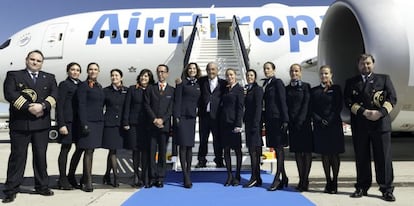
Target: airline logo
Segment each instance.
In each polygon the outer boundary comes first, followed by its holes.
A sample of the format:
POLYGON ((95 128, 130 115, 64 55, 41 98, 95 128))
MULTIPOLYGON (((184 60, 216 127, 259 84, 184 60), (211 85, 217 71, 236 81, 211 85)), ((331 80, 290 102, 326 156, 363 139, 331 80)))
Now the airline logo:
MULTIPOLYGON (((174 12, 169 14, 169 17, 148 17, 140 19, 141 12, 133 12, 129 19, 128 28, 121 30, 120 25, 119 17, 118 13, 110 13, 101 15, 91 29, 92 35, 87 38, 86 45, 94 45, 101 41, 110 41, 110 44, 136 44, 140 41, 145 44, 153 44, 154 40, 153 35, 148 35, 154 31, 156 25, 168 25, 165 32, 167 40, 169 44, 178 44, 183 42, 183 38, 178 31, 184 26, 192 26, 198 14, 188 12, 174 12), (144 29, 140 31, 143 38, 137 38, 136 34, 139 24, 144 24, 144 29), (112 35, 115 30, 120 35, 120 31, 127 31, 129 35, 125 36, 119 35, 112 35)), ((241 24, 251 24, 254 34, 257 34, 252 36, 263 42, 270 43, 275 42, 283 38, 289 38, 291 52, 300 52, 300 42, 309 42, 315 39, 318 28, 315 20, 310 16, 306 15, 286 16, 287 25, 284 25, 279 17, 268 15, 254 17, 244 16, 239 18, 241 24), (269 35, 269 25, 275 29, 269 35), (307 33, 302 32, 302 28, 307 28, 307 33), (283 27, 283 32, 278 31, 283 27)), ((217 17, 215 13, 210 13, 208 20, 210 25, 217 25, 217 20, 224 17, 217 17)), ((216 38, 217 34, 216 28, 212 30, 209 34, 211 38, 216 38)), ((320 20, 324 17, 319 16, 320 20)), ((200 22, 204 19, 199 18, 200 22)))

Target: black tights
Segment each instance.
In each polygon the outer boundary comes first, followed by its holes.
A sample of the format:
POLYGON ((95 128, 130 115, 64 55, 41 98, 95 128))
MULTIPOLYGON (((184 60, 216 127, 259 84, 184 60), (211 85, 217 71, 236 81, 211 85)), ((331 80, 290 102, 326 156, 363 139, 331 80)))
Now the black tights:
POLYGON ((309 182, 308 178, 309 176, 310 171, 312 162, 312 153, 297 152, 296 154, 295 152, 295 158, 298 170, 299 178, 299 186, 307 186, 309 182))
POLYGON ((337 184, 338 179, 338 175, 340 166, 340 161, 339 154, 330 154, 328 155, 322 155, 322 162, 326 179, 327 183, 328 184, 332 184, 330 183, 337 184), (331 167, 332 169, 332 173, 333 177, 331 179, 331 167))
POLYGON ((109 176, 110 175, 110 171, 112 170, 115 178, 117 175, 117 166, 118 168, 117 159, 117 155, 116 157, 117 150, 115 149, 110 149, 108 153, 107 160, 107 164, 105 176, 109 176))
POLYGON ((262 147, 260 146, 252 146, 254 147, 249 147, 249 151, 251 162, 251 175, 252 173, 250 180, 261 180, 260 173, 260 165, 261 161, 262 147))
POLYGON ((82 182, 83 184, 91 186, 92 184, 92 166, 94 149, 85 149, 84 153, 83 166, 83 177, 82 182))
POLYGON ((67 178, 66 174, 67 168, 67 164, 68 154, 71 148, 72 144, 61 144, 61 148, 58 159, 59 177, 60 180, 66 179, 67 178))
POLYGON ((192 147, 190 146, 179 146, 179 154, 180 162, 182 169, 184 181, 187 185, 188 184, 191 182, 190 177, 192 161, 192 147))
POLYGON ((280 175, 282 176, 282 180, 288 179, 287 178, 284 162, 285 159, 284 148, 282 147, 279 148, 275 148, 276 154, 277 164, 277 168, 275 176, 275 180, 279 180, 280 179, 280 175))
MULTIPOLYGON (((232 170, 231 159, 230 152, 231 148, 229 147, 224 147, 224 158, 228 175, 228 179, 233 179, 232 170)), ((236 173, 235 178, 240 181, 240 173, 241 169, 242 157, 241 148, 233 148, 235 152, 236 156, 236 173)))

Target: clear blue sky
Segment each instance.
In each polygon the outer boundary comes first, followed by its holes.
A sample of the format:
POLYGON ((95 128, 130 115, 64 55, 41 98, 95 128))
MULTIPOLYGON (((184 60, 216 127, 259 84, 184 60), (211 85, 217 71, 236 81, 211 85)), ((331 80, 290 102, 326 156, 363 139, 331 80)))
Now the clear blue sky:
POLYGON ((280 3, 293 6, 307 6, 311 5, 324 6, 331 4, 334 0, 1 0, 0 13, 0 44, 16 32, 26 27, 45 20, 66 15, 85 12, 93 11, 117 9, 144 8, 182 8, 209 7, 214 4, 217 7, 229 7, 260 6, 269 3, 280 3))

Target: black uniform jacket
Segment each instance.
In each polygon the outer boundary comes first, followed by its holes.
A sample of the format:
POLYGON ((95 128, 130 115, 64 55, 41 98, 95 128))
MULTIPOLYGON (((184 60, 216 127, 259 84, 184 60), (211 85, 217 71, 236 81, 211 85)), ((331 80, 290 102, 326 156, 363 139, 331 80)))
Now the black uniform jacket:
POLYGON ((122 87, 117 90, 111 85, 109 86, 104 88, 105 99, 104 102, 105 108, 104 121, 106 122, 103 124, 107 127, 112 127, 121 126, 122 115, 123 113, 124 103, 127 92, 127 87, 122 87))
POLYGON ((237 82, 231 89, 230 86, 226 87, 226 88, 223 95, 221 103, 222 110, 221 115, 221 120, 225 123, 234 127, 242 127, 243 112, 244 106, 244 92, 243 87, 241 87, 237 82))
POLYGON ((280 119, 281 122, 289 122, 288 111, 288 109, 286 101, 286 96, 285 87, 283 81, 277 78, 273 77, 272 76, 270 83, 268 83, 265 87, 264 98, 263 96, 265 107, 265 119, 269 119, 276 118, 280 119))
POLYGON ((202 116, 209 114, 206 111, 208 103, 210 102, 210 116, 212 119, 216 119, 220 108, 219 107, 221 99, 222 94, 227 84, 225 80, 218 78, 218 82, 217 86, 212 93, 210 90, 210 87, 209 80, 207 76, 203 76, 205 77, 201 77, 198 81, 200 85, 201 95, 199 103, 199 115, 202 116))
POLYGON ((171 122, 171 118, 173 110, 174 94, 174 88, 167 84, 163 92, 159 91, 158 83, 148 86, 144 95, 145 99, 145 107, 149 116, 148 122, 152 125, 149 129, 155 130, 159 129, 152 124, 155 118, 162 118, 164 122, 164 126, 160 131, 166 132, 170 132, 171 122))
POLYGON ((347 80, 344 94, 345 104, 351 111, 352 128, 371 129, 382 132, 391 131, 391 119, 389 113, 397 102, 396 92, 389 76, 384 74, 378 74, 372 73, 364 83, 361 74, 347 80), (377 121, 371 121, 366 119, 363 115, 364 109, 371 109, 379 110, 384 116, 377 121), (374 100, 374 96, 381 98, 380 103, 376 105, 374 100), (382 95, 376 96, 375 93, 382 92, 382 95))
POLYGON ((36 83, 35 85, 30 75, 26 69, 15 71, 9 71, 4 82, 4 94, 5 98, 10 104, 9 113, 10 117, 9 128, 15 130, 27 130, 31 131, 49 128, 51 124, 50 111, 53 106, 55 106, 58 93, 56 80, 54 75, 43 71, 39 71, 36 83), (29 105, 31 102, 42 103, 46 107, 44 110, 44 115, 38 118, 37 118, 28 111, 29 105))
POLYGON ((177 85, 175 89, 174 112, 173 111, 174 115, 175 118, 186 117, 196 118, 197 114, 197 109, 200 96, 200 86, 197 82, 199 81, 195 80, 191 81, 183 78, 182 83, 178 84, 177 85))
POLYGON ((71 123, 74 121, 78 121, 78 109, 76 91, 78 87, 81 82, 78 80, 72 80, 72 79, 68 77, 67 79, 59 83, 58 90, 58 95, 56 109, 56 114, 58 126, 59 128, 63 126, 68 126, 65 124, 69 123, 71 123), (78 81, 76 85, 74 81, 78 81))
POLYGON ((255 128, 249 128, 253 130, 258 130, 260 129, 260 125, 262 112, 263 90, 257 83, 254 83, 250 88, 246 88, 245 95, 245 107, 244 118, 244 122, 249 125, 251 125, 255 128))
POLYGON ((80 122, 82 126, 87 125, 87 122, 97 122, 104 121, 103 109, 104 103, 104 93, 102 87, 99 83, 95 83, 92 88, 88 86, 88 81, 83 81, 79 86, 77 91, 78 101, 78 107, 80 122))
POLYGON ((144 97, 145 89, 142 87, 134 85, 133 85, 128 88, 127 96, 126 94, 122 125, 124 126, 129 125, 145 124, 148 121, 147 116, 147 111, 145 110, 144 103, 144 97))

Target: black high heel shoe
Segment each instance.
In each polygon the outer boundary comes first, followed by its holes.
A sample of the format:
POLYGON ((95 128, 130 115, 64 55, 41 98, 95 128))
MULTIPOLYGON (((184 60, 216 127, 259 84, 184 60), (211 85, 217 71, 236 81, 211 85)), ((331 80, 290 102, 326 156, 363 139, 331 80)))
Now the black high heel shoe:
POLYGON ((245 185, 244 183, 243 188, 250 188, 256 186, 257 186, 258 182, 256 179, 253 179, 249 180, 245 185))
POLYGON ((92 180, 91 182, 91 180, 85 183, 83 180, 85 179, 83 178, 82 177, 81 184, 81 190, 83 190, 85 192, 93 192, 92 180))
POLYGON ((232 185, 233 181, 233 177, 231 176, 229 176, 224 184, 225 187, 230 186, 232 185))
POLYGON ((71 185, 66 177, 61 177, 57 182, 57 188, 61 190, 71 190, 73 189, 72 185, 71 185))
POLYGON ((270 186, 267 190, 270 191, 274 191, 278 189, 280 184, 281 184, 281 183, 280 179, 277 178, 276 177, 270 186))
POLYGON ((324 193, 331 193, 332 187, 332 182, 330 181, 329 180, 326 184, 324 191, 324 193))
POLYGON ((119 187, 118 176, 114 174, 113 179, 114 177, 114 181, 112 185, 114 187, 119 187))
POLYGON ((279 185, 278 184, 278 189, 282 189, 289 186, 288 185, 289 180, 286 176, 286 178, 282 178, 282 179, 279 185))
POLYGON ((108 185, 112 185, 110 176, 107 174, 106 173, 103 177, 103 184, 108 185))
POLYGON ((329 193, 332 194, 337 194, 337 190, 338 186, 337 182, 333 182, 332 181, 331 186, 329 193))
POLYGON ((74 175, 68 175, 68 181, 72 186, 73 188, 77 189, 81 189, 81 186, 78 184, 74 175))

